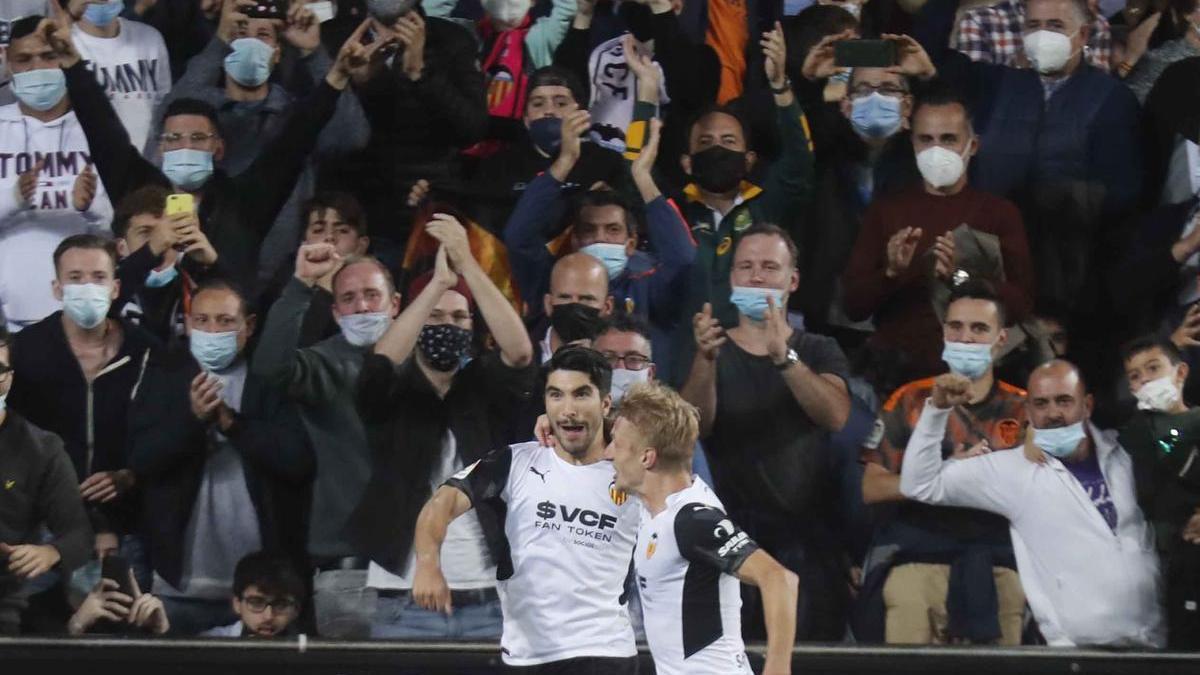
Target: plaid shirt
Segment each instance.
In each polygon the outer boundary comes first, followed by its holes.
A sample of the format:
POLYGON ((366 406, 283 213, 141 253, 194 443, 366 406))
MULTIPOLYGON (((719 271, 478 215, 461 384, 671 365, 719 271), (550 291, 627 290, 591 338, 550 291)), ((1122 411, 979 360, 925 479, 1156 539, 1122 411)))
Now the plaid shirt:
MULTIPOLYGON (((1017 58, 1024 53, 1022 39, 1026 8, 1024 0, 1005 0, 992 6, 978 7, 964 12, 958 25, 957 36, 952 47, 968 56, 971 60, 1017 67, 1017 58)), ((1102 15, 1096 15, 1092 21, 1085 56, 1088 63, 1105 72, 1109 72, 1112 39, 1109 23, 1102 15)))

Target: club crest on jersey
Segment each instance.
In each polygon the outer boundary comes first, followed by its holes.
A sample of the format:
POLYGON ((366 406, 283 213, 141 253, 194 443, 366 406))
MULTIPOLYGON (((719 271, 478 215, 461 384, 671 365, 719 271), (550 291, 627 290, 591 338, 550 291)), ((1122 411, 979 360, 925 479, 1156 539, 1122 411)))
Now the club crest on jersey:
POLYGON ((653 533, 648 544, 646 551, 646 558, 650 560, 656 551, 657 547, 657 533, 653 533))
POLYGON ((609 489, 610 497, 615 505, 620 506, 624 504, 628 498, 627 493, 617 488, 615 484, 615 478, 610 483, 609 489))

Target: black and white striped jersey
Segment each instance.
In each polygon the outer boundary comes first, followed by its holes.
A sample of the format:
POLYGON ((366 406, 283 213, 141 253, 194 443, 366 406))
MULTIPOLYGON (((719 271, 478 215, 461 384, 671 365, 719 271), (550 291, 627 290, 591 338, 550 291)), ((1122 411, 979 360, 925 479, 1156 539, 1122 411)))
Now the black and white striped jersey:
POLYGON ((643 506, 634 559, 642 606, 646 634, 658 675, 751 675, 741 635, 740 616, 741 601, 739 580, 733 575, 758 547, 745 533, 728 519, 720 501, 702 479, 695 477, 691 486, 666 498, 666 510, 653 517, 643 506))
POLYGON ((515 445, 493 453, 446 481, 464 492, 477 510, 491 510, 503 519, 511 565, 500 560, 498 588, 503 612, 502 656, 505 663, 514 666, 535 665, 580 657, 632 657, 637 653, 624 595, 639 519, 639 501, 614 490, 614 471, 610 461, 581 466, 565 462, 554 450, 533 442, 515 445))

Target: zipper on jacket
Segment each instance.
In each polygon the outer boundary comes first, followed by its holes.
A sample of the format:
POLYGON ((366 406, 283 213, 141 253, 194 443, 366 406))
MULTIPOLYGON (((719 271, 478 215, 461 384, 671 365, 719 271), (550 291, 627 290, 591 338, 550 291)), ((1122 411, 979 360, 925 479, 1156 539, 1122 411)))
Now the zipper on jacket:
POLYGON ((93 474, 92 467, 94 456, 95 442, 94 397, 94 383, 102 376, 130 362, 131 358, 127 355, 102 369, 92 380, 87 382, 86 413, 86 441, 87 445, 85 463, 85 474, 80 480, 85 480, 93 474))

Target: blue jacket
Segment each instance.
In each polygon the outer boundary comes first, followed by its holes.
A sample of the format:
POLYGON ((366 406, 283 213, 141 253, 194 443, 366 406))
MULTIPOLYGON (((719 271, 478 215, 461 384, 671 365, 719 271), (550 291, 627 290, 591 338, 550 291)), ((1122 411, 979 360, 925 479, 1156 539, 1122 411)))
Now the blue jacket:
MULTIPOLYGON (((660 196, 645 206, 649 242, 658 257, 639 251, 630 256, 625 272, 610 281, 609 290, 617 311, 646 318, 651 325, 653 348, 662 355, 669 346, 668 334, 678 324, 683 304, 679 300, 683 297, 696 254, 696 245, 686 224, 675 209, 664 197, 660 196)), ((565 209, 568 185, 560 182, 547 172, 530 182, 506 226, 504 237, 511 261, 514 279, 533 315, 527 318, 532 322, 540 317, 540 298, 549 291, 550 274, 555 260, 546 243, 565 209)))

